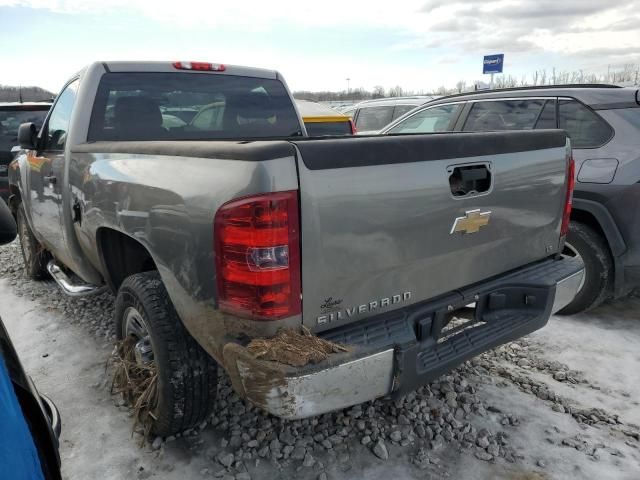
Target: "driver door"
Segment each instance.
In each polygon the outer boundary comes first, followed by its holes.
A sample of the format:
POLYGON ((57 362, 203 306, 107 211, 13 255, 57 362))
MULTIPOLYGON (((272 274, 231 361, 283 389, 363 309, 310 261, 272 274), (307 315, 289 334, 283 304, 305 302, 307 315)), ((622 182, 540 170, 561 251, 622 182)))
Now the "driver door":
POLYGON ((65 153, 66 142, 70 119, 76 96, 79 81, 76 79, 67 85, 58 96, 46 121, 42 128, 37 151, 33 150, 28 152, 29 177, 31 221, 34 230, 49 250, 56 256, 67 258, 64 234, 64 226, 62 220, 62 191, 64 175, 65 153))

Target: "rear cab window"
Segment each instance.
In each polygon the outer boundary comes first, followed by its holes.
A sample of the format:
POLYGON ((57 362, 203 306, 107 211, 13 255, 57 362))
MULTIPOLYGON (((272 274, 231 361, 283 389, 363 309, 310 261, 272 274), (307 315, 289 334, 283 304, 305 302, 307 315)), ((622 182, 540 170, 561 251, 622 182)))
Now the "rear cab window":
POLYGON ((183 140, 232 139, 255 138, 283 138, 302 135, 297 115, 291 99, 280 80, 220 74, 143 72, 137 73, 123 73, 113 72, 104 74, 100 82, 91 118, 88 137, 88 141, 183 140))

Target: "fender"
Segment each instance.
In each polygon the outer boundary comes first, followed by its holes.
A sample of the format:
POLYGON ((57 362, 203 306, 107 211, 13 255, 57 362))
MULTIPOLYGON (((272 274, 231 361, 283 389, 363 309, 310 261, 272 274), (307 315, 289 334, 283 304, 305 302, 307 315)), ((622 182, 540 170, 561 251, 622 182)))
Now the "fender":
POLYGON ((573 209, 585 211, 593 215, 599 224, 604 233, 612 253, 614 257, 620 257, 627 249, 626 244, 613 218, 605 206, 597 202, 573 197, 573 209))
POLYGON ((614 275, 613 294, 614 298, 619 298, 625 294, 624 268, 622 264, 621 257, 627 249, 626 244, 614 220, 606 207, 597 202, 589 200, 576 198, 574 196, 573 203, 574 210, 579 210, 587 212, 594 216, 603 231, 612 254, 614 267, 614 275))

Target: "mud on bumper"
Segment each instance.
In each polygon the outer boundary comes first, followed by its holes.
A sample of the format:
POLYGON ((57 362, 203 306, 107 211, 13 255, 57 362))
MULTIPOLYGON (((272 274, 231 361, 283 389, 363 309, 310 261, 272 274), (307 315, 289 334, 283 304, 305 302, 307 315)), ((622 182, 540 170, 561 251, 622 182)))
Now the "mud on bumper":
POLYGON ((569 303, 577 293, 584 271, 581 263, 569 258, 547 260, 489 281, 447 295, 435 300, 414 305, 318 334, 324 338, 350 346, 350 353, 332 355, 320 364, 297 368, 256 359, 240 345, 231 342, 224 347, 225 364, 237 393, 275 416, 292 419, 304 418, 343 408, 390 394, 402 395, 440 376, 465 361, 485 351, 528 334, 544 326, 551 315, 569 303), (468 318, 462 320, 456 316, 464 312, 468 318))

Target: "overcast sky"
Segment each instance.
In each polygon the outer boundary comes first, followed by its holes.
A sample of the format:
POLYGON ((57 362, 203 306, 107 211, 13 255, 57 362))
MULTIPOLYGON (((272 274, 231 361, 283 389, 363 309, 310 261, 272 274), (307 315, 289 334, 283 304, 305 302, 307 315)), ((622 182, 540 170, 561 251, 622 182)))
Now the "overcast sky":
POLYGON ((344 90, 349 76, 351 87, 395 86, 428 91, 442 85, 453 87, 458 80, 482 80, 482 55, 505 53, 505 73, 520 77, 539 69, 580 70, 595 74, 630 63, 640 63, 640 0, 404 0, 395 2, 371 0, 325 0, 308 2, 297 0, 0 0, 0 84, 38 85, 57 92, 67 78, 84 65, 95 60, 199 60, 279 69, 293 90, 344 90))

